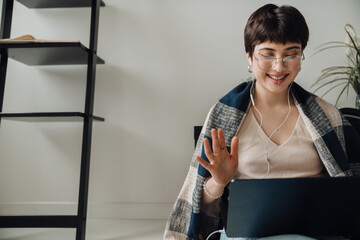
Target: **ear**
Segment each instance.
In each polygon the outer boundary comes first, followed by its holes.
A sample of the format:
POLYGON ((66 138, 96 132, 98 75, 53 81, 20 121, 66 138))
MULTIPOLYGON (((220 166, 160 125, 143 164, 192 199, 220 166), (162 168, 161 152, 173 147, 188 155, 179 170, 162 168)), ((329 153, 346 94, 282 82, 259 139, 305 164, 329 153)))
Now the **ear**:
POLYGON ((249 54, 248 52, 247 54, 247 58, 250 66, 252 66, 252 59, 250 55, 249 54))

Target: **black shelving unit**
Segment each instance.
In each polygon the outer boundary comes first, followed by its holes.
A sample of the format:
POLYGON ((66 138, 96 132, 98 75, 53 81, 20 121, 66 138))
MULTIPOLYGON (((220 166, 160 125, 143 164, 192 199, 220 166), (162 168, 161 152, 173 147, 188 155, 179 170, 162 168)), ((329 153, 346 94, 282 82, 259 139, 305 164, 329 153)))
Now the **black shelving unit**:
MULTIPOLYGON (((85 114, 81 112, 42 112, 20 113, 6 113, 2 112, 1 114, 0 112, 0 118, 2 119, 27 122, 62 122, 67 121, 76 122, 83 121, 85 117, 85 114)), ((105 119, 101 117, 96 116, 92 116, 93 120, 98 121, 105 121, 105 119)))
MULTIPOLYGON (((91 4, 92 0, 19 0, 17 1, 21 3, 29 8, 69 8, 82 7, 86 7, 91 6, 91 4)), ((100 2, 100 6, 105 6, 105 3, 101 0, 100 2)))
MULTIPOLYGON (((0 216, 0 228, 76 228, 76 240, 85 240, 88 197, 91 143, 92 129, 93 121, 104 121, 104 118, 93 115, 96 65, 105 63, 104 60, 97 56, 97 45, 99 18, 100 7, 106 4, 101 0, 16 0, 29 8, 60 8, 91 7, 90 40, 89 48, 87 48, 79 42, 66 42, 62 41, 40 42, 0 42, 0 121, 9 120, 32 122, 68 121, 83 122, 82 146, 77 215, 72 215, 6 216, 0 216), (84 112, 51 112, 7 113, 2 112, 4 97, 6 74, 8 57, 28 65, 63 65, 86 64, 87 68, 85 103, 84 112)), ((11 25, 12 20, 14 0, 3 0, 0 34, 0 39, 6 39, 10 38, 11 25)))
MULTIPOLYGON (((2 55, 6 55, 10 58, 28 65, 34 66, 35 65, 64 65, 87 64, 88 59, 90 51, 83 45, 79 42, 35 42, 23 43, 19 42, 9 43, 0 43, 0 52, 2 55)), ((105 64, 104 60, 97 56, 96 55, 97 64, 105 64)))

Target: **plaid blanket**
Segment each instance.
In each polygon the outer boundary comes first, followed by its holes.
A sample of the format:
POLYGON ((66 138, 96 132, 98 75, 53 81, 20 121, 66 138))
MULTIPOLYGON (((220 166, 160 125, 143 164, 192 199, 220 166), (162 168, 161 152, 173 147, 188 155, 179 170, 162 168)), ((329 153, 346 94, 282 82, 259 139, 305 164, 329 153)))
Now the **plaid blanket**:
MULTIPOLYGON (((205 169, 194 159, 197 154, 207 161, 203 148, 203 140, 206 136, 211 142, 211 135, 210 131, 213 127, 217 129, 222 128, 224 132, 227 148, 230 149, 231 140, 237 133, 241 125, 242 120, 249 109, 250 103, 250 91, 253 81, 243 83, 236 87, 216 103, 210 111, 207 117, 197 144, 186 179, 169 217, 164 235, 164 239, 182 239, 191 240, 205 239, 213 231, 223 228, 222 224, 221 217, 208 216, 202 211, 201 200, 204 180, 211 174, 205 169)), ((327 171, 331 177, 344 176, 360 175, 360 138, 347 120, 341 114, 336 107, 328 103, 319 97, 308 92, 295 83, 291 87, 291 92, 301 116, 312 138, 317 151, 327 171)))

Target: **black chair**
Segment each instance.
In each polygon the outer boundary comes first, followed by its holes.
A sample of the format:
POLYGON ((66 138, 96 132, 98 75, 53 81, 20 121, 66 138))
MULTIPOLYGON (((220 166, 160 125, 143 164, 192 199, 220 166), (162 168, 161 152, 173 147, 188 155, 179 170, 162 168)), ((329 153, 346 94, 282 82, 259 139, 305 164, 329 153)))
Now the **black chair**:
POLYGON ((202 126, 194 126, 194 133, 195 147, 196 147, 197 142, 202 129, 202 126))
POLYGON ((356 130, 359 135, 360 135, 360 109, 350 108, 341 108, 340 111, 344 116, 356 130))

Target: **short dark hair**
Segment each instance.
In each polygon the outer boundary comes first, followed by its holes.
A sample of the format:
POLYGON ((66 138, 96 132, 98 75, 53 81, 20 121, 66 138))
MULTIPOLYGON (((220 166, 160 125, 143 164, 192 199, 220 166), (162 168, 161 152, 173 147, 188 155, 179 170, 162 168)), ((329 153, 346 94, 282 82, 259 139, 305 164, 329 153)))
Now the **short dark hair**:
POLYGON ((255 11, 249 18, 245 27, 244 34, 245 50, 252 58, 255 45, 268 41, 285 44, 291 42, 301 43, 302 51, 306 47, 309 36, 309 30, 304 17, 297 9, 291 6, 286 6, 286 5, 279 7, 273 4, 267 4, 255 11))

